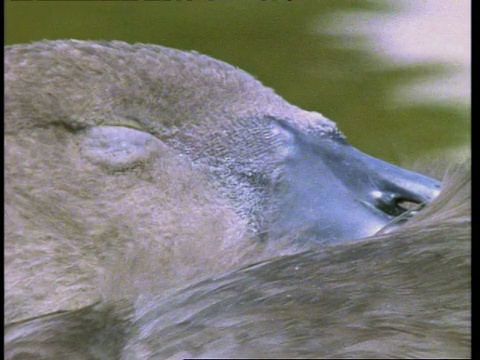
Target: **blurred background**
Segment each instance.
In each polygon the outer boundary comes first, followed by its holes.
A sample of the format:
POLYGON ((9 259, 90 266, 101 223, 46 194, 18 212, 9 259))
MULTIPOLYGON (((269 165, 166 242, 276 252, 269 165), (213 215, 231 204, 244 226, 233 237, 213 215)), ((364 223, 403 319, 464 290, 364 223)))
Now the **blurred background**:
POLYGON ((367 153, 406 166, 422 158, 449 156, 470 151, 470 86, 471 12, 469 0, 289 0, 253 0, 231 1, 212 0, 104 1, 5 1, 5 44, 25 43, 45 39, 121 40, 132 43, 151 43, 187 50, 195 50, 239 67, 252 74, 290 102, 305 109, 317 111, 335 121, 350 143, 367 153))

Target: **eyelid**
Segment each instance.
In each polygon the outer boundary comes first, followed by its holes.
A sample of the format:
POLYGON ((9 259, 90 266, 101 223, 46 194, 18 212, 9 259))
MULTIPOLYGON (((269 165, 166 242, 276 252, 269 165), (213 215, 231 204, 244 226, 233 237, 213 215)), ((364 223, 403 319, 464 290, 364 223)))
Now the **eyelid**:
POLYGON ((126 119, 122 119, 118 121, 113 121, 103 122, 96 126, 94 127, 103 126, 120 127, 129 128, 135 130, 147 132, 137 121, 126 119))
POLYGON ((154 153, 158 151, 160 144, 160 140, 148 132, 125 126, 101 125, 86 129, 82 133, 82 139, 81 148, 84 156, 94 163, 102 165, 114 170, 120 170, 127 169, 137 164, 148 161, 154 153))

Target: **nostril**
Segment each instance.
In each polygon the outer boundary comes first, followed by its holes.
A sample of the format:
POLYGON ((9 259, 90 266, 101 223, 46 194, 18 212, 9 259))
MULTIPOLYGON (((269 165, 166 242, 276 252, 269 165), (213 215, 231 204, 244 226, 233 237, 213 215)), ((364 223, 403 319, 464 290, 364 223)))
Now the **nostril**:
POLYGON ((419 201, 402 197, 397 194, 386 192, 381 192, 377 191, 372 194, 375 200, 374 203, 377 208, 387 214, 391 216, 395 217, 399 216, 408 211, 416 210, 421 204, 419 201))
POLYGON ((410 211, 418 209, 421 204, 423 204, 419 202, 414 200, 399 198, 396 203, 397 206, 403 209, 405 210, 403 211, 410 211))
POLYGON ((379 231, 376 235, 385 234, 390 232, 407 221, 421 210, 425 204, 424 202, 420 202, 415 200, 411 200, 399 197, 394 201, 390 207, 385 206, 384 208, 379 207, 381 210, 394 217, 388 224, 379 231))

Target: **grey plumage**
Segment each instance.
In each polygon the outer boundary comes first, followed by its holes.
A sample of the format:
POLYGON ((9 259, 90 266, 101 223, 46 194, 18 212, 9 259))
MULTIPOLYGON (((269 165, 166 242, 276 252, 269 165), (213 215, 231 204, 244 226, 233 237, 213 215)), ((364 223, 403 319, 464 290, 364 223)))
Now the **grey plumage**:
POLYGON ((468 259, 469 221, 469 170, 457 173, 446 182, 440 196, 411 220, 391 233, 356 242, 328 245, 322 242, 352 239, 313 223, 323 218, 336 220, 332 199, 311 200, 317 190, 316 170, 322 176, 333 166, 329 181, 343 175, 336 163, 346 163, 351 170, 365 161, 367 173, 340 194, 348 202, 347 194, 358 190, 358 202, 368 203, 373 188, 363 188, 372 182, 380 186, 372 214, 352 201, 351 218, 357 209, 363 213, 345 229, 368 234, 400 211, 390 198, 397 192, 413 202, 429 201, 438 190, 436 181, 394 168, 350 150, 334 123, 319 114, 293 107, 243 71, 205 56, 156 46, 72 41, 57 41, 7 47, 5 62, 6 101, 5 106, 6 321, 6 357, 29 352, 47 358, 161 358, 189 356, 441 356, 468 355, 469 268, 468 259), (334 150, 318 169, 314 157, 323 148, 334 150), (312 157, 298 167, 304 149, 312 157), (401 188, 394 184, 398 175, 403 180, 401 188), (378 178, 373 175, 380 167, 385 172, 378 178), (261 265, 236 270, 260 261, 261 265), (308 179, 301 187, 296 181, 308 179))

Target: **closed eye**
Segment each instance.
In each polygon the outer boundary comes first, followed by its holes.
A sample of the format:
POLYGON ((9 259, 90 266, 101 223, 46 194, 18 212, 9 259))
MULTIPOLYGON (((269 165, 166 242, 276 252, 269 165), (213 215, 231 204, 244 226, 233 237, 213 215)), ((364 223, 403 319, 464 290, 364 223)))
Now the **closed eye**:
POLYGON ((81 147, 82 155, 86 157, 89 161, 115 171, 126 170, 148 160, 152 154, 159 150, 161 143, 159 139, 147 132, 121 126, 98 126, 87 129, 81 132, 81 147))

